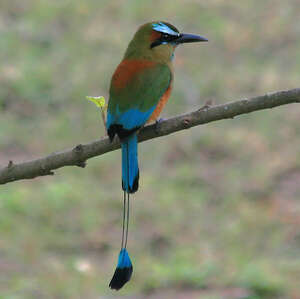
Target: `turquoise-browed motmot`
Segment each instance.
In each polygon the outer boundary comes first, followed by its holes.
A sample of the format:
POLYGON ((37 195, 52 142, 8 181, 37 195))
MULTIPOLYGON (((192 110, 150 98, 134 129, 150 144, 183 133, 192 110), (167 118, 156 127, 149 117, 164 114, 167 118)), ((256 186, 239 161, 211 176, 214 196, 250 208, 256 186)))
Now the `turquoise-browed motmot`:
POLYGON ((156 121, 166 103, 170 96, 173 80, 173 70, 172 61, 174 57, 174 52, 177 46, 183 43, 200 42, 207 41, 207 39, 197 35, 181 33, 172 25, 166 22, 151 22, 141 26, 135 34, 128 47, 123 59, 112 76, 107 116, 107 131, 111 142, 117 134, 120 139, 122 150, 122 187, 124 191, 123 223, 122 242, 116 270, 109 285, 113 289, 119 290, 126 282, 130 280, 133 270, 130 258, 126 248, 127 244, 129 213, 129 194, 137 191, 139 184, 139 171, 137 153, 137 138, 138 130, 148 122, 152 121, 156 121))

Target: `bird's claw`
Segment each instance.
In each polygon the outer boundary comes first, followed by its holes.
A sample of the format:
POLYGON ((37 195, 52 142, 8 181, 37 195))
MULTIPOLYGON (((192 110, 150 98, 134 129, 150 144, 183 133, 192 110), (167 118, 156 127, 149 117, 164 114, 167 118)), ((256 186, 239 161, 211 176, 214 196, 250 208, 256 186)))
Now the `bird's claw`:
POLYGON ((155 130, 156 134, 159 134, 160 124, 165 120, 162 118, 158 119, 155 121, 155 130))

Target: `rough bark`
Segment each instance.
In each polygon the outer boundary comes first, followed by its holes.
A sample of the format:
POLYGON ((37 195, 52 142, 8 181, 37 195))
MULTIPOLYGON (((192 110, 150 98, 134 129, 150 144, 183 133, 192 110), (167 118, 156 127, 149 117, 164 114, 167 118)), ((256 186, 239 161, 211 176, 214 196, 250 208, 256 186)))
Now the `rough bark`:
MULTIPOLYGON (((153 124, 145 127, 139 132, 139 143, 150 139, 167 135, 175 132, 211 122, 224 119, 233 118, 236 116, 260 110, 273 108, 279 106, 294 103, 300 103, 300 88, 290 90, 271 93, 265 95, 214 106, 205 106, 193 112, 173 117, 163 121, 157 125, 153 124)), ((32 179, 39 176, 54 175, 53 170, 66 166, 74 166, 85 167, 87 159, 118 149, 120 146, 119 140, 114 140, 111 144, 108 138, 104 137, 102 139, 85 144, 79 144, 73 148, 58 152, 53 153, 48 156, 30 161, 16 164, 9 160, 7 167, 0 168, 0 184, 4 184, 15 181, 25 179, 32 179)))

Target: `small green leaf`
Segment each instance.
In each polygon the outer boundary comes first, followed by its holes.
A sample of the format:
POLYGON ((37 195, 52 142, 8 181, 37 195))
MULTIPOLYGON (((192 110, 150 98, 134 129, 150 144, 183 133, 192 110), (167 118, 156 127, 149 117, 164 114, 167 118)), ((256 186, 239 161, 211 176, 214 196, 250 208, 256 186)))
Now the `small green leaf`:
POLYGON ((105 107, 106 103, 105 98, 102 96, 95 96, 97 97, 90 96, 86 96, 86 99, 93 102, 97 107, 101 108, 101 109, 105 107))

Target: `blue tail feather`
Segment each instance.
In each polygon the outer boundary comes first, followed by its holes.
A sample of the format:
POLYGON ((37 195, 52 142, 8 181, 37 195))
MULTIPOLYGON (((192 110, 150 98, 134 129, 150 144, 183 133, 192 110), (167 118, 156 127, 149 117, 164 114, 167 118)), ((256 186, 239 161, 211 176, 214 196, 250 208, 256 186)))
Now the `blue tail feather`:
POLYGON ((117 290, 121 289, 124 285, 126 283, 131 279, 132 274, 133 270, 132 263, 130 259, 129 255, 126 249, 122 248, 119 255, 118 259, 118 263, 112 279, 109 285, 110 288, 113 289, 117 290))
POLYGON ((131 259, 130 258, 128 252, 125 248, 122 248, 119 255, 118 260, 117 268, 128 268, 132 267, 131 259))
POLYGON ((124 140, 122 142, 122 186, 123 190, 129 193, 133 193, 137 191, 138 187, 139 175, 138 158, 137 153, 137 137, 136 133, 134 133, 124 140))

